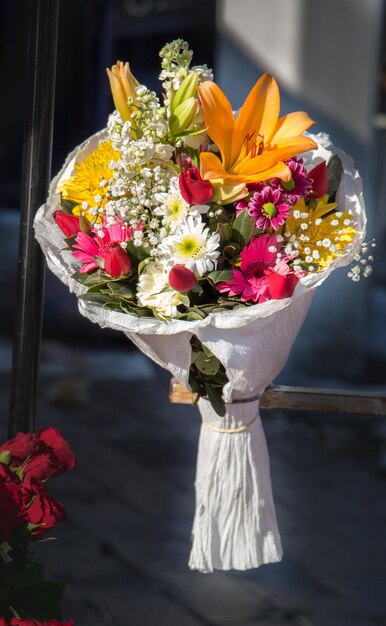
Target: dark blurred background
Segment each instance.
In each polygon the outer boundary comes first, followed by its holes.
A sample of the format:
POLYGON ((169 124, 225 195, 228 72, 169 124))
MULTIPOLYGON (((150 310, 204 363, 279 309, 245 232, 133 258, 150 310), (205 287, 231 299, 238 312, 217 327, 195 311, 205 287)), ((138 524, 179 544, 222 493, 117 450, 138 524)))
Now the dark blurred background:
MULTIPOLYGON (((193 501, 194 464, 198 426, 193 408, 167 406, 167 375, 152 366, 121 334, 100 329, 78 315, 75 297, 55 278, 47 274, 39 410, 42 425, 54 423, 66 433, 79 454, 79 473, 62 484, 62 496, 73 518, 51 560, 52 571, 71 580, 67 609, 78 624, 127 624, 122 615, 130 615, 130 624, 227 624, 352 626, 386 623, 386 557, 385 522, 386 418, 276 414, 266 419, 279 518, 287 554, 284 563, 247 574, 217 574, 207 578, 189 572, 186 565, 193 501), (118 470, 127 482, 125 495, 93 466, 104 450, 115 467, 108 476, 118 470), (79 574, 65 559, 71 539, 71 558, 79 574), (310 512, 316 487, 320 505, 310 512), (144 505, 146 497, 156 505, 144 505), (86 513, 92 507, 92 523, 86 513)), ((112 104, 105 68, 119 60, 128 60, 137 79, 159 92, 159 49, 177 36, 187 40, 194 52, 193 64, 206 63, 215 70, 215 79, 237 109, 262 72, 270 71, 279 79, 283 113, 304 109, 318 122, 314 132, 328 132, 334 143, 352 156, 363 178, 369 226, 367 239, 377 239, 373 276, 354 285, 340 269, 319 290, 279 383, 386 391, 386 158, 386 16, 384 0, 139 0, 61 0, 52 174, 56 173, 70 150, 104 125, 112 104)), ((0 66, 3 88, 0 103, 0 381, 1 434, 5 439, 15 298, 18 230, 26 85, 27 17, 24 0, 0 0, 0 66)))

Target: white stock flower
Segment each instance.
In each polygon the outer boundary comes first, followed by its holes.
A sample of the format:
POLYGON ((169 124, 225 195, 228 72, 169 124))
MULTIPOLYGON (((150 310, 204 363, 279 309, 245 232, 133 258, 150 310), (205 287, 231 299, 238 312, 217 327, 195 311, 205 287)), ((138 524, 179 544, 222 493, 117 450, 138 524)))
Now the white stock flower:
POLYGON ((166 262, 170 267, 175 264, 183 264, 198 276, 202 276, 207 272, 215 269, 217 264, 217 259, 220 253, 219 248, 220 238, 218 233, 212 234, 203 222, 200 217, 189 216, 182 221, 175 233, 171 234, 162 241, 159 246, 159 253, 163 255, 166 262))

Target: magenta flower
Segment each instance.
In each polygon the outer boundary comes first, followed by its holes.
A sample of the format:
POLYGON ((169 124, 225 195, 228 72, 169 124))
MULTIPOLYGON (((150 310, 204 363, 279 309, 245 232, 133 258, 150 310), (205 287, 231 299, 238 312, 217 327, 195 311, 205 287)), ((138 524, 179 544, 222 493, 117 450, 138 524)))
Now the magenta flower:
POLYGON ((241 262, 239 268, 232 270, 233 274, 232 280, 220 283, 217 288, 220 293, 228 293, 229 297, 240 296, 242 301, 251 301, 260 303, 273 299, 279 299, 291 297, 297 283, 298 279, 288 264, 288 259, 281 251, 275 235, 264 234, 256 238, 240 252, 241 262))
POLYGON ((265 230, 271 227, 277 231, 285 222, 291 211, 291 207, 281 192, 277 189, 266 186, 263 190, 254 194, 248 204, 248 212, 250 216, 256 220, 256 226, 261 229, 265 230))
POLYGON ((303 165, 303 159, 299 158, 293 158, 286 161, 286 163, 290 169, 292 175, 290 180, 286 182, 278 178, 274 178, 270 180, 271 187, 280 191, 291 205, 295 204, 298 200, 304 198, 311 191, 312 185, 312 181, 307 171, 303 165))
POLYGON ((125 224, 121 218, 116 218, 116 223, 110 226, 108 226, 104 218, 102 228, 92 230, 90 235, 80 231, 76 237, 74 247, 73 256, 83 264, 80 270, 81 273, 86 273, 91 271, 100 267, 112 276, 116 277, 122 274, 128 274, 131 267, 131 261, 121 244, 126 242, 132 238, 133 234, 133 229, 125 224))

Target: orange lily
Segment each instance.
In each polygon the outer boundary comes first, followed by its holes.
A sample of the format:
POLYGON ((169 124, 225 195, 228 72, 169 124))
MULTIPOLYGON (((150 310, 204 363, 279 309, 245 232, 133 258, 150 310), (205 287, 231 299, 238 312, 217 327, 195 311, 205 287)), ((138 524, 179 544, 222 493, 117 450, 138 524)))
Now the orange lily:
POLYGON ((305 151, 317 148, 316 142, 301 134, 315 122, 304 112, 294 112, 279 118, 280 96, 277 81, 267 72, 257 82, 249 94, 240 110, 236 121, 229 101, 219 87, 211 81, 205 81, 198 88, 207 133, 220 149, 221 159, 213 152, 200 152, 200 172, 203 179, 211 182, 215 192, 213 199, 224 202, 231 202, 247 195, 246 183, 265 181, 277 177, 289 182, 291 175, 290 169, 283 161, 305 151))

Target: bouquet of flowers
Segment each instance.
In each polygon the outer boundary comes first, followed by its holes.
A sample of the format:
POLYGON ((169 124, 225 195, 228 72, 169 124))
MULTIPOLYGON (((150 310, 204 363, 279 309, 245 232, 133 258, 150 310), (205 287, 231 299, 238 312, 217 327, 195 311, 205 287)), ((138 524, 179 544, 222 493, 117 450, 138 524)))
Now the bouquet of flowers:
POLYGON ((70 153, 60 174, 52 182, 48 202, 40 209, 35 222, 36 235, 46 255, 49 267, 78 295, 80 312, 98 324, 121 330, 154 361, 169 370, 181 383, 191 387, 202 417, 196 481, 196 509, 190 567, 204 571, 233 568, 244 569, 281 559, 281 548, 272 499, 267 449, 258 413, 258 397, 281 370, 305 316, 314 291, 335 268, 356 262, 350 273, 354 281, 371 273, 371 256, 364 241, 365 219, 361 180, 349 157, 332 145, 327 135, 305 133, 314 123, 304 111, 280 116, 279 86, 270 74, 262 75, 236 114, 207 66, 191 66, 192 53, 185 42, 178 39, 161 49, 162 99, 135 79, 128 64, 119 62, 107 71, 116 110, 109 116, 107 127, 70 153))
POLYGON ((0 445, 0 626, 73 626, 73 621, 59 622, 61 610, 58 604, 64 592, 64 583, 45 580, 43 568, 37 561, 35 556, 28 548, 28 541, 44 540, 46 536, 66 515, 64 508, 49 492, 46 485, 48 480, 73 468, 76 462, 74 454, 57 429, 53 428, 42 429, 37 435, 18 433, 15 438, 0 445))

